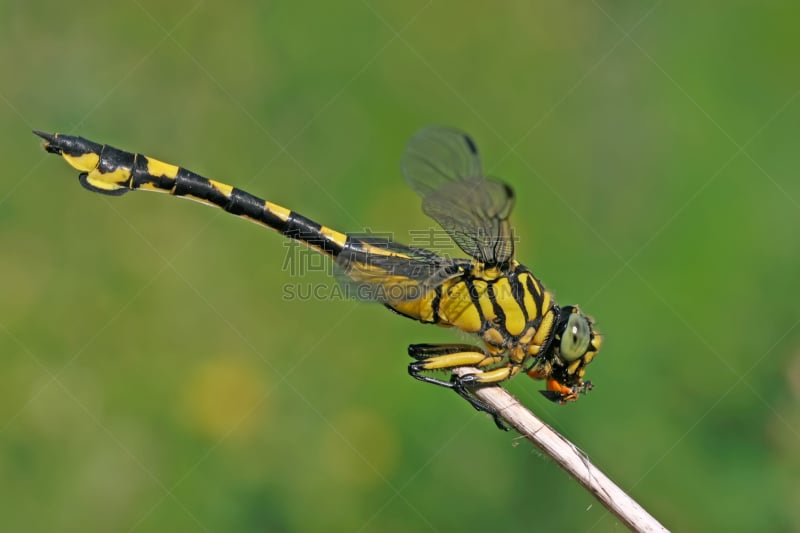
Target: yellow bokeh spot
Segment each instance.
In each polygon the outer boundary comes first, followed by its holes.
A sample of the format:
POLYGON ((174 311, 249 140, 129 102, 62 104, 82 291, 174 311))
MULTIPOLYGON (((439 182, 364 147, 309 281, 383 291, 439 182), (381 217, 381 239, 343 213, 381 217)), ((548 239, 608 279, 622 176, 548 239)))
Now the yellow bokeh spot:
POLYGON ((251 368, 241 360, 231 357, 220 357, 205 362, 194 369, 183 386, 183 404, 182 413, 187 423, 193 429, 211 438, 245 439, 258 427, 264 424, 264 410, 268 402, 265 398, 266 389, 261 373, 251 368))
POLYGON ((329 422, 331 427, 322 440, 320 457, 329 476, 339 484, 350 486, 370 486, 382 484, 384 479, 389 478, 397 460, 398 450, 397 437, 393 427, 376 413, 365 409, 344 411, 329 422))

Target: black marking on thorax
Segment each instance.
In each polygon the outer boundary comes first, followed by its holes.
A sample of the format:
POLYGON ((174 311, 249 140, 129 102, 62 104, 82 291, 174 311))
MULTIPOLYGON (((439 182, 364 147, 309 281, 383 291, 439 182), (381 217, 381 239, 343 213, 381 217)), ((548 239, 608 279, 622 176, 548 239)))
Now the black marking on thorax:
POLYGON ((510 336, 507 331, 505 325, 506 317, 503 309, 498 302, 494 289, 494 285, 497 280, 487 280, 488 284, 486 293, 492 305, 495 317, 496 326, 500 326, 502 329, 502 333, 506 336, 510 336))
POLYGON ((481 322, 481 328, 479 332, 482 333, 487 329, 487 320, 484 314, 481 306, 479 302, 481 295, 479 295, 472 281, 477 277, 468 274, 464 278, 464 282, 470 298, 470 302, 476 309, 481 322))
POLYGON ((519 307, 523 314, 526 324, 531 320, 524 302, 525 288, 520 281, 518 275, 520 270, 516 269, 516 270, 509 272, 507 276, 511 290, 512 296, 519 307))
POLYGON ((540 316, 543 316, 547 310, 543 309, 544 299, 543 292, 538 291, 537 286, 543 290, 544 290, 540 283, 536 284, 533 280, 533 276, 534 275, 530 274, 527 280, 526 287, 527 290, 532 296, 537 309, 540 316))
POLYGON ((439 323, 441 319, 439 312, 439 307, 441 302, 442 292, 442 286, 441 284, 435 287, 435 295, 431 303, 432 315, 433 313, 432 319, 434 323, 439 323))

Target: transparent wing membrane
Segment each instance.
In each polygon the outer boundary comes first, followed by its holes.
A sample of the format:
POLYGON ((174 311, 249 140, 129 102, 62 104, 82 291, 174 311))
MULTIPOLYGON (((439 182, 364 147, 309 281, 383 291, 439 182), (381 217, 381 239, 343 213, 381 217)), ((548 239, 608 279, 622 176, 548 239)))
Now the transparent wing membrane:
POLYGON ((445 281, 461 274, 461 269, 458 261, 443 258, 432 252, 403 245, 386 238, 364 235, 348 235, 348 240, 343 250, 336 258, 336 277, 348 295, 356 299, 386 303, 420 299, 445 281))
POLYGON ((463 251, 483 263, 492 264, 505 263, 514 256, 513 235, 508 219, 514 203, 514 193, 510 186, 500 181, 486 178, 483 174, 478 150, 473 140, 463 132, 449 128, 431 127, 420 131, 410 141, 403 156, 402 169, 407 182, 423 198, 423 211, 439 223, 463 251))

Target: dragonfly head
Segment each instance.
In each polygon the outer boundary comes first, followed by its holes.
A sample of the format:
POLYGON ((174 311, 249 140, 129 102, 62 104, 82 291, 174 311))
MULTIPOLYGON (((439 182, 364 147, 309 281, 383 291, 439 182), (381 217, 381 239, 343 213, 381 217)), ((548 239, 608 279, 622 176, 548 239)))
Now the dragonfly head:
POLYGON ((541 392, 545 397, 557 403, 564 403, 577 400, 579 394, 592 389, 592 383, 583 379, 585 368, 592 360, 601 347, 602 337, 594 331, 591 318, 582 313, 578 306, 567 306, 562 308, 555 326, 555 334, 552 346, 552 361, 550 371, 547 377, 547 390, 541 392))

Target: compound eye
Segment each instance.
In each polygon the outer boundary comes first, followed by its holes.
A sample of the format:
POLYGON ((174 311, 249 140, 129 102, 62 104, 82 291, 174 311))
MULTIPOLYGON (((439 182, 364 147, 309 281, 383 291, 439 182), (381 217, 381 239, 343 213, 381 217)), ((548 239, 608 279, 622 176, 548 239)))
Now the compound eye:
POLYGON ((591 329, 587 318, 579 313, 572 313, 569 318, 561 337, 560 348, 561 357, 567 362, 572 362, 583 356, 587 352, 591 337, 591 329))

